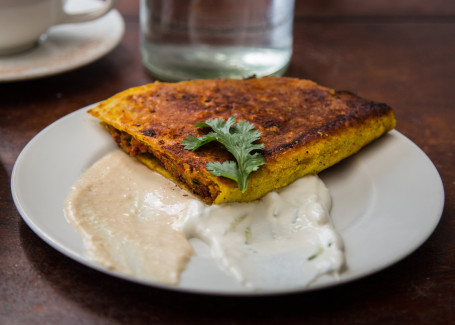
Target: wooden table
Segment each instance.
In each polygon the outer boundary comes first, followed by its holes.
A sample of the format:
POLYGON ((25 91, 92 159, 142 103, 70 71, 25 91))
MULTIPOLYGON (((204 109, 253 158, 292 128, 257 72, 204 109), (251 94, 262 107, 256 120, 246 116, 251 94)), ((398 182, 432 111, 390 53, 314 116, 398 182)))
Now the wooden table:
POLYGON ((423 149, 437 167, 444 183, 446 200, 442 219, 432 236, 413 254, 389 268, 355 282, 324 290, 278 297, 256 298, 213 297, 177 293, 134 284, 108 276, 83 266, 54 250, 33 233, 22 220, 13 203, 10 187, 10 178, 15 159, 28 141, 47 125, 75 110, 108 97, 121 90, 153 81, 142 68, 138 51, 138 5, 136 1, 121 0, 117 6, 126 21, 126 33, 120 45, 108 55, 94 63, 71 72, 37 80, 0 84, 0 324, 9 324, 261 324, 444 324, 455 323, 455 32, 455 2, 450 0, 364 1, 347 0, 329 1, 309 0, 296 2, 294 55, 287 76, 306 78, 336 89, 351 90, 362 96, 387 103, 395 108, 398 121, 397 129, 423 149))

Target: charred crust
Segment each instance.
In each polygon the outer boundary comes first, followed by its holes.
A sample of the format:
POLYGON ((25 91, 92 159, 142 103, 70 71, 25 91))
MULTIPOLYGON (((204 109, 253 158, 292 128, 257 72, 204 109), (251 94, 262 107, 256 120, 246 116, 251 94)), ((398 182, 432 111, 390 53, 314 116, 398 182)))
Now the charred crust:
POLYGON ((156 131, 154 129, 150 128, 146 129, 139 131, 146 136, 151 137, 152 137, 156 135, 156 131))
POLYGON ((351 96, 357 96, 356 92, 348 90, 336 90, 335 93, 337 95, 341 95, 345 94, 351 96))
POLYGON ((267 121, 264 123, 264 127, 266 128, 277 127, 278 125, 276 124, 279 124, 275 121, 267 121))
POLYGON ((326 89, 314 88, 311 88, 307 89, 300 89, 298 93, 299 93, 300 99, 303 104, 310 104, 320 103, 328 99, 329 93, 330 95, 330 90, 326 89))
MULTIPOLYGON (((354 127, 362 125, 368 119, 380 117, 388 114, 393 110, 390 106, 384 103, 369 101, 354 94, 354 93, 346 91, 336 91, 332 94, 328 96, 324 96, 322 92, 315 92, 309 91, 305 94, 310 96, 303 101, 307 103, 311 102, 314 106, 321 107, 328 105, 335 107, 334 112, 339 107, 340 113, 333 116, 328 116, 323 123, 312 128, 308 128, 307 132, 301 133, 286 142, 276 146, 268 147, 264 150, 264 156, 267 158, 279 152, 299 146, 305 145, 317 140, 322 137, 334 136, 348 127, 354 127)), ((268 122, 264 125, 269 125, 272 123, 268 122)))

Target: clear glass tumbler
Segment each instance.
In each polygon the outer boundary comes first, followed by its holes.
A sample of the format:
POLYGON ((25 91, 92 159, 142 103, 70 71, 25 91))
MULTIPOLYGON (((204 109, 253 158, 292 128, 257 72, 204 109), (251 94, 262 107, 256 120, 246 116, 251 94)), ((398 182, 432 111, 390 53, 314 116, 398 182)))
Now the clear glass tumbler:
POLYGON ((292 31, 294 7, 294 0, 141 0, 140 14, 141 32, 141 53, 143 63, 149 72, 159 79, 169 81, 211 78, 245 78, 253 76, 281 75, 285 72, 292 54, 292 31))

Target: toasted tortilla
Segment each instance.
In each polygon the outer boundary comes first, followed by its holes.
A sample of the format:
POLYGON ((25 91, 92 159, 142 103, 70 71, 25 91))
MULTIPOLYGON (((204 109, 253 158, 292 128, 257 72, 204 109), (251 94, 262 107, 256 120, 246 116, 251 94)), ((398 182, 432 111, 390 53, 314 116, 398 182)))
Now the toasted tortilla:
POLYGON ((318 85, 312 81, 281 77, 264 77, 244 80, 233 79, 194 80, 176 83, 164 83, 158 82, 130 89, 117 94, 89 110, 90 115, 100 118, 119 146, 152 169, 160 173, 208 204, 218 204, 226 202, 246 202, 258 199, 270 191, 283 187, 307 174, 316 174, 358 151, 366 145, 395 127, 396 122, 392 108, 388 105, 367 100, 349 92, 337 91, 318 85), (262 134, 260 142, 264 144, 263 156, 266 164, 251 174, 248 189, 242 194, 237 183, 229 179, 212 175, 205 167, 208 161, 234 160, 228 152, 216 144, 209 144, 193 152, 184 149, 180 142, 189 134, 202 135, 207 131, 193 126, 198 122, 203 122, 211 118, 228 118, 235 115, 237 121, 246 120, 253 124, 262 134))

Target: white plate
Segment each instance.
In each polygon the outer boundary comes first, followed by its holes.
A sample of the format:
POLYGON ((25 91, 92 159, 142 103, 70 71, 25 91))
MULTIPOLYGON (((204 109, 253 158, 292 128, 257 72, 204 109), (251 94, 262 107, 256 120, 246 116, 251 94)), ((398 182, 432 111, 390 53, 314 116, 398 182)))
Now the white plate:
MULTIPOLYGON (((53 75, 75 69, 95 61, 111 51, 122 39, 124 32, 124 22, 117 10, 113 9, 106 15, 96 20, 87 22, 53 26, 48 32, 45 39, 32 49, 18 54, 6 56, 0 56, 0 82, 15 81, 30 79, 53 75)), ((101 1, 87 0, 74 0, 67 3, 68 12, 80 12, 98 6, 101 1)))
POLYGON ((116 148, 110 136, 99 124, 97 120, 86 113, 87 108, 83 108, 57 121, 43 130, 27 144, 17 159, 13 170, 11 184, 14 201, 24 220, 36 234, 57 250, 79 262, 97 270, 125 279, 153 286, 175 290, 226 295, 257 295, 286 293, 309 290, 335 285, 363 277, 393 264, 414 251, 430 236, 440 219, 444 202, 443 186, 438 172, 425 154, 413 143, 397 131, 393 131, 367 147, 357 154, 321 174, 333 197, 332 218, 344 241, 348 268, 337 279, 331 276, 320 277, 310 288, 297 287, 257 292, 244 288, 218 268, 214 260, 202 253, 193 257, 183 274, 180 285, 176 287, 142 281, 106 269, 90 261, 85 257, 81 238, 65 219, 63 212, 64 201, 71 186, 86 169, 107 153, 116 148))

